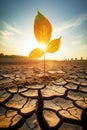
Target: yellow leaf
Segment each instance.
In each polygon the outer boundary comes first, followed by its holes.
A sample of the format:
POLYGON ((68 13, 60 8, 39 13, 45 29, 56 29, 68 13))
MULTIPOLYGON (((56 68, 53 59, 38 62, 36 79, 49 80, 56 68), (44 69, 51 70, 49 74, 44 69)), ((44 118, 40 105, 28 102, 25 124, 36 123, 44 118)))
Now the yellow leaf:
POLYGON ((36 48, 34 49, 33 49, 29 55, 29 58, 34 59, 40 58, 44 53, 44 51, 42 49, 36 48))
POLYGON ((52 31, 52 27, 50 23, 47 18, 38 11, 38 13, 36 17, 35 16, 34 27, 34 33, 38 42, 43 44, 47 44, 49 42, 51 35, 52 31))
POLYGON ((60 38, 52 40, 53 41, 49 42, 48 46, 47 44, 46 52, 52 53, 57 51, 59 49, 61 40, 61 36, 60 38))

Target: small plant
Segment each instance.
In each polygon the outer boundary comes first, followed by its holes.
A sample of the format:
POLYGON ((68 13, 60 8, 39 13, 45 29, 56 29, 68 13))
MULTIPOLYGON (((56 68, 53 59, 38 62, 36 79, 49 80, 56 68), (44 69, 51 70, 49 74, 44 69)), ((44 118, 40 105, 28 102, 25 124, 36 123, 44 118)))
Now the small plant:
MULTIPOLYGON (((50 23, 47 18, 38 11, 36 18, 35 16, 34 27, 34 33, 37 40, 40 44, 44 45, 45 49, 36 48, 32 50, 30 54, 29 53, 29 58, 34 59, 39 58, 44 55, 44 77, 45 75, 45 53, 51 53, 55 52, 59 49, 60 45, 61 37, 56 39, 53 39, 51 42, 50 40, 52 32, 52 27, 50 23)), ((44 102, 43 97, 40 90, 38 90, 38 95, 37 108, 36 110, 37 120, 41 129, 44 130, 52 130, 56 129, 54 130, 58 129, 57 126, 56 126, 52 128, 51 129, 44 117, 43 112, 44 102)))
POLYGON ((45 75, 45 54, 46 52, 51 53, 55 52, 59 49, 60 45, 61 37, 60 37, 56 39, 53 39, 51 42, 50 40, 52 32, 52 28, 51 24, 45 16, 43 15, 38 11, 37 14, 36 18, 35 16, 34 27, 34 33, 37 40, 40 44, 44 45, 45 49, 36 48, 32 50, 30 54, 29 53, 29 58, 34 59, 36 59, 42 57, 44 54, 44 77, 45 75))

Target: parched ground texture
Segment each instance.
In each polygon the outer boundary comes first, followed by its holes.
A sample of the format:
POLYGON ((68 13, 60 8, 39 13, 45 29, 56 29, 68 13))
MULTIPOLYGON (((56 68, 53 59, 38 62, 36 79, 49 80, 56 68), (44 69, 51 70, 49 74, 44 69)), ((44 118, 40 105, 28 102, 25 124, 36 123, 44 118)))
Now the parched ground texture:
POLYGON ((20 130, 38 130, 40 129, 37 121, 36 114, 36 107, 38 96, 38 89, 40 89, 42 93, 44 100, 44 116, 50 126, 54 127, 54 126, 58 125, 58 130, 82 130, 81 117, 81 116, 83 109, 87 107, 87 61, 63 61, 59 62, 55 61, 47 61, 46 63, 46 67, 45 78, 44 76, 43 65, 43 61, 37 61, 39 62, 35 62, 27 64, 0 64, 0 130, 6 129, 11 130, 9 129, 20 130))

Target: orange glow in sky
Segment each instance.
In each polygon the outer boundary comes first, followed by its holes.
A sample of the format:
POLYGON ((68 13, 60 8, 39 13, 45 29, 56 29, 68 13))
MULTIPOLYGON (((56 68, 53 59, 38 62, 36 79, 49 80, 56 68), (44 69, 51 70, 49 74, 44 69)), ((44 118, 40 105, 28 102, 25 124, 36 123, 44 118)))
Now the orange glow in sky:
POLYGON ((86 4, 87 6, 87 1, 85 0, 76 0, 65 2, 65 0, 60 1, 56 0, 43 0, 45 1, 37 0, 39 1, 35 0, 34 1, 30 0, 26 0, 26 2, 23 0, 19 0, 9 1, 4 0, 0 1, 0 53, 3 53, 9 55, 15 54, 18 55, 23 55, 28 56, 31 51, 35 48, 40 47, 38 48, 43 48, 41 44, 39 44, 34 35, 34 21, 36 14, 36 9, 38 8, 42 14, 43 14, 47 17, 50 22, 52 26, 52 35, 50 40, 52 40, 61 36, 61 45, 58 51, 52 54, 46 53, 46 59, 52 59, 61 60, 67 58, 78 58, 82 57, 87 58, 87 28, 86 30, 87 24, 87 9, 86 4))

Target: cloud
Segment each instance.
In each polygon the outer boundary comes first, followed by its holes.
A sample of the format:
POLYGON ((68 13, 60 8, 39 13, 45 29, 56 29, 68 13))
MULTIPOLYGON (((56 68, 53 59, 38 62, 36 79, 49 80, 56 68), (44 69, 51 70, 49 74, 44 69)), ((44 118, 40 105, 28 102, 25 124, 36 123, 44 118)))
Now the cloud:
POLYGON ((5 27, 7 30, 12 32, 15 33, 21 34, 21 33, 20 29, 17 28, 11 25, 4 21, 2 22, 5 27))
POLYGON ((87 41, 86 38, 86 34, 84 33, 82 33, 78 35, 74 38, 74 41, 73 39, 71 43, 74 47, 74 45, 86 45, 87 41))
POLYGON ((87 21, 87 13, 83 14, 73 19, 69 20, 63 23, 65 24, 61 25, 63 26, 59 28, 59 32, 62 32, 68 29, 69 29, 80 26, 80 25, 86 21, 87 21))
POLYGON ((2 23, 3 27, 4 28, 0 30, 0 52, 2 49, 3 53, 8 53, 8 55, 10 51, 10 55, 12 53, 14 53, 22 55, 27 55, 29 53, 29 49, 30 49, 32 45, 33 46, 31 39, 32 41, 32 33, 31 35, 28 31, 27 33, 27 30, 23 30, 22 28, 22 30, 19 28, 7 23, 4 21, 2 23), (29 33, 30 34, 30 38, 29 35, 29 33), (5 49, 6 47, 7 49, 7 50, 5 49))
POLYGON ((9 24, 4 21, 2 21, 2 25, 3 29, 0 30, 0 52, 2 49, 2 51, 10 52, 8 51, 13 49, 11 48, 14 48, 14 44, 15 45, 17 41, 17 36, 18 38, 21 34, 22 33, 21 30, 9 24), (7 51, 6 50, 7 47, 7 51))
POLYGON ((82 41, 80 40, 75 40, 77 41, 73 41, 72 44, 73 45, 78 45, 82 44, 82 41))
POLYGON ((3 28, 4 29, 0 30, 0 39, 4 39, 2 40, 7 39, 12 39, 12 37, 13 37, 17 34, 21 34, 21 31, 17 28, 9 24, 4 21, 2 21, 2 24, 3 28))

